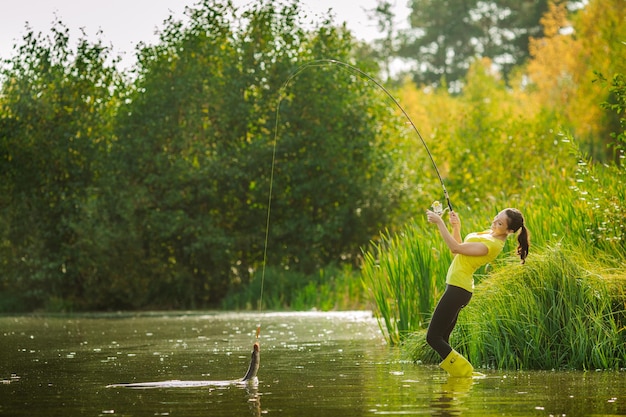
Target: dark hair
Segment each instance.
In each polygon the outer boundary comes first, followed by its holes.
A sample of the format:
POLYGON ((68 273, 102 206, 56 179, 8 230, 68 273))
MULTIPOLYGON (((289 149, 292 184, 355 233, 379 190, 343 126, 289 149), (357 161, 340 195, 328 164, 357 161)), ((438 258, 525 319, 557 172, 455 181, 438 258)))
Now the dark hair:
POLYGON ((513 208, 509 208, 504 211, 508 218, 508 228, 514 232, 520 231, 517 238, 518 242, 517 253, 520 256, 522 264, 524 263, 529 251, 530 242, 528 229, 525 227, 524 220, 522 213, 517 209, 513 208))

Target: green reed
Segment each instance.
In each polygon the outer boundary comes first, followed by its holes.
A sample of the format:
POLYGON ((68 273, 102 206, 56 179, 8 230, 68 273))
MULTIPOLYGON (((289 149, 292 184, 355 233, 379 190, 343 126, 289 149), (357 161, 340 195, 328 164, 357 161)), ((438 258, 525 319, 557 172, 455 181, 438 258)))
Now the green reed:
POLYGON ((373 297, 376 307, 376 313, 381 329, 390 345, 398 345, 412 332, 425 327, 428 322, 428 318, 442 289, 447 266, 452 259, 448 250, 444 250, 440 239, 436 239, 432 233, 425 232, 415 224, 410 224, 399 234, 383 233, 378 242, 372 244, 372 249, 364 253, 364 263, 362 269, 363 281, 373 297))

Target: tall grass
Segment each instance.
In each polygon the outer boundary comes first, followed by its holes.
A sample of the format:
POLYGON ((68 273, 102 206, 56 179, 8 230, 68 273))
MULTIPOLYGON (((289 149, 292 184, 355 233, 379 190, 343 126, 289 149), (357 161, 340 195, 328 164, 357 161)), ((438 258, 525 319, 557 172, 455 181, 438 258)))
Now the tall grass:
POLYGON ((543 251, 524 266, 512 265, 495 273, 478 287, 471 305, 459 320, 456 341, 476 365, 508 369, 617 369, 626 366, 626 330, 624 326, 624 294, 616 293, 617 288, 623 288, 626 280, 605 274, 602 266, 585 261, 584 257, 567 250, 560 245, 543 251))
POLYGON ((624 169, 616 166, 596 165, 578 151, 570 135, 561 134, 556 138, 570 151, 570 158, 562 160, 558 168, 554 166, 548 173, 540 169, 528 183, 526 192, 520 198, 520 204, 528 208, 524 213, 533 235, 533 241, 538 242, 540 246, 548 246, 564 241, 574 247, 578 247, 588 255, 601 257, 619 264, 626 262, 626 177, 624 169))
POLYGON ((427 323, 435 302, 444 285, 444 279, 451 256, 448 250, 444 250, 440 239, 435 239, 433 233, 426 233, 415 224, 411 224, 398 234, 382 233, 380 240, 373 244, 372 249, 364 254, 364 261, 362 272, 364 283, 374 298, 376 307, 375 313, 382 331, 391 345, 398 345, 412 332, 424 327, 427 323))
MULTIPOLYGON (((626 279, 596 262, 589 262, 579 255, 558 245, 531 256, 526 265, 512 264, 495 272, 477 287, 472 302, 462 313, 451 341, 454 346, 468 356, 473 365, 490 368, 507 369, 619 369, 626 367, 626 279)), ((423 334, 414 334, 405 344, 406 351, 412 359, 432 363, 438 359, 426 345, 423 334)))

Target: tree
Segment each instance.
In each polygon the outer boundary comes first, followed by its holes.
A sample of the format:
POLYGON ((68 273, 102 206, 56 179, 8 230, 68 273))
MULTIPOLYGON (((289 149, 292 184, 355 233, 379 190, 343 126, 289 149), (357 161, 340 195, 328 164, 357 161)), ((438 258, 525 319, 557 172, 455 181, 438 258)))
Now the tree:
POLYGON ((589 148, 589 154, 600 160, 620 158, 613 151, 618 143, 618 138, 612 134, 620 130, 620 121, 615 113, 605 111, 598 114, 598 104, 615 101, 615 97, 611 97, 617 90, 603 88, 602 83, 595 83, 598 73, 614 81, 621 74, 626 74, 626 62, 623 58, 626 47, 624 43, 626 38, 626 9, 622 0, 591 0, 587 6, 572 17, 575 31, 574 35, 580 48, 574 71, 580 82, 580 88, 569 105, 577 135, 581 137, 589 148), (590 110, 589 102, 595 104, 590 110))
POLYGON ((393 228, 393 218, 405 203, 405 166, 400 151, 393 147, 407 136, 403 124, 387 97, 368 81, 339 67, 317 64, 303 70, 302 64, 330 58, 351 62, 372 74, 379 69, 372 62, 354 60, 355 44, 351 34, 328 19, 307 30, 296 1, 278 7, 270 0, 240 12, 229 2, 206 0, 186 10, 186 22, 169 18, 156 45, 140 45, 132 81, 119 75, 107 48, 81 40, 76 51, 71 51, 68 31, 59 23, 52 31, 52 40, 29 34, 17 54, 2 69, 0 144, 2 174, 0 204, 0 310, 27 301, 27 307, 61 310, 216 307, 230 288, 249 282, 263 263, 270 184, 273 192, 267 264, 273 269, 311 275, 330 264, 357 263, 362 249, 385 226, 393 228), (274 177, 271 169, 276 149, 274 177), (299 75, 285 84, 298 71, 299 75))
POLYGON ((397 32, 395 22, 395 16, 392 10, 393 4, 386 0, 377 0, 377 6, 368 12, 369 17, 376 20, 379 32, 383 33, 384 37, 376 40, 372 42, 373 46, 372 55, 382 66, 385 80, 389 81, 391 77, 391 69, 392 61, 397 54, 398 45, 396 40, 397 32))
POLYGON ((390 117, 386 104, 372 97, 372 86, 336 68, 316 68, 305 72, 283 92, 283 85, 301 63, 320 58, 350 59, 352 36, 325 20, 315 31, 304 31, 297 2, 279 7, 269 2, 255 5, 241 14, 229 3, 207 0, 187 11, 188 25, 169 19, 158 44, 140 49, 138 76, 131 99, 120 114, 116 159, 119 163, 117 177, 129 182, 127 194, 133 201, 133 215, 143 243, 143 257, 151 273, 156 303, 171 303, 176 306, 208 306, 217 304, 231 285, 248 282, 263 260, 263 253, 277 104, 284 93, 281 109, 272 208, 269 262, 278 267, 312 273, 326 264, 353 258, 386 221, 399 197, 394 191, 380 192, 381 185, 387 181, 391 164, 383 147, 392 130, 381 129, 382 117, 390 117), (233 27, 234 21, 244 21, 245 25, 233 27))
POLYGON ((610 135, 619 128, 619 122, 612 113, 605 113, 599 104, 606 101, 610 93, 595 81, 598 73, 611 78, 618 74, 626 72, 626 66, 621 54, 624 49, 623 40, 626 33, 622 24, 626 13, 621 0, 591 1, 582 9, 575 12, 568 11, 563 3, 551 2, 548 10, 541 20, 545 36, 541 38, 531 38, 530 43, 531 58, 521 73, 525 77, 517 82, 546 109, 558 109, 559 122, 563 127, 573 132, 587 152, 595 159, 602 161, 607 159, 607 147, 612 147, 616 139, 610 135))
POLYGON ((403 46, 400 50, 400 56, 417 61, 417 69, 413 79, 419 84, 436 85, 443 79, 453 88, 464 76, 473 60, 478 57, 489 58, 500 67, 505 79, 514 66, 522 63, 528 56, 528 40, 530 36, 541 36, 540 18, 547 9, 548 0, 497 0, 493 1, 465 0, 412 0, 410 20, 412 30, 403 34, 403 46))
POLYGON ((2 83, 0 122, 2 193, 0 200, 1 217, 4 224, 2 236, 4 252, 2 278, 4 285, 32 307, 40 307, 54 299, 79 304, 91 272, 90 254, 81 252, 81 242, 92 238, 83 234, 81 224, 86 221, 84 208, 97 192, 96 184, 104 172, 103 161, 112 137, 111 115, 119 102, 117 94, 120 78, 109 58, 109 50, 98 43, 92 44, 81 38, 75 52, 70 49, 69 30, 58 20, 53 26, 51 39, 29 32, 13 58, 5 61, 1 71, 2 83))

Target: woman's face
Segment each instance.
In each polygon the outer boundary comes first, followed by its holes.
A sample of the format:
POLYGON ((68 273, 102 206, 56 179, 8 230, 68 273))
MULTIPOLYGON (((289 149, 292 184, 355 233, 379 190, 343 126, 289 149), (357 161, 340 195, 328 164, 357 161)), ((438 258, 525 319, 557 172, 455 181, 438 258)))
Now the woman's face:
POLYGON ((509 220, 504 210, 495 216, 491 226, 492 234, 495 236, 507 236, 511 231, 508 225, 509 220))

